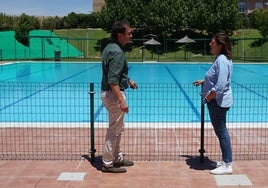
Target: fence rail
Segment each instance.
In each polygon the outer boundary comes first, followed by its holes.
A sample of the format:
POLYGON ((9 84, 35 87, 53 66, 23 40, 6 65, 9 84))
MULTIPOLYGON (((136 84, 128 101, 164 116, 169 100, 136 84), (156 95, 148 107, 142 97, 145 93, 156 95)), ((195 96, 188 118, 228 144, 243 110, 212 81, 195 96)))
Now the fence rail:
MULTIPOLYGON (((64 37, 59 37, 55 35, 48 35, 42 36, 29 36, 30 40, 34 43, 28 47, 22 46, 18 41, 14 40, 13 35, 9 38, 2 37, 2 39, 7 41, 3 42, 12 45, 8 48, 0 46, 0 61, 21 60, 53 60, 58 61, 62 60, 67 61, 100 61, 103 47, 107 44, 107 39, 98 39, 85 37, 77 38, 73 38, 68 36, 64 37), (9 40, 15 41, 11 44, 9 40)), ((178 62, 202 62, 213 61, 214 55, 213 57, 209 51, 210 47, 209 46, 211 39, 203 38, 194 38, 195 43, 183 44, 174 43, 179 39, 174 38, 164 39, 160 40, 161 45, 144 45, 144 39, 140 38, 132 38, 133 43, 126 49, 126 54, 129 61, 139 62, 142 61, 178 62)), ((267 38, 231 38, 233 50, 233 60, 241 62, 268 62, 267 45, 267 38)))
MULTIPOLYGON (((90 93, 89 83, 9 83, 5 82, 0 84, 1 97, 0 101, 0 159, 15 160, 25 159, 38 160, 76 160, 91 154, 93 148, 95 156, 101 156, 103 144, 105 138, 107 123, 107 111, 103 108, 100 98, 100 84, 94 84, 94 93, 90 93), (94 96, 93 116, 90 115, 90 96, 94 96), (92 144, 92 118, 94 118, 94 148, 92 144)), ((180 84, 179 88, 177 84, 168 84, 164 83, 154 84, 140 83, 138 92, 127 91, 128 103, 131 111, 126 115, 126 123, 122 141, 122 148, 126 156, 133 160, 179 160, 194 156, 199 156, 201 137, 201 115, 200 88, 193 87, 191 83, 180 84)), ((267 90, 268 84, 233 84, 234 104, 228 113, 228 126, 232 140, 234 160, 268 159, 268 95, 267 90)), ((216 160, 220 158, 221 153, 219 149, 218 141, 214 133, 208 117, 208 113, 205 107, 204 137, 204 155, 216 160)))

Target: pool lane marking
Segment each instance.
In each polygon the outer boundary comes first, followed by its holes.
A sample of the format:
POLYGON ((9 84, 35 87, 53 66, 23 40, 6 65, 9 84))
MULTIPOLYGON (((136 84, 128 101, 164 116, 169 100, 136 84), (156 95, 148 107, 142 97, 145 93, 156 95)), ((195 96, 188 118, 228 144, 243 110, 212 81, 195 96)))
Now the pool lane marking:
POLYGON ((266 74, 261 72, 253 71, 253 69, 251 69, 249 70, 243 67, 238 66, 240 67, 238 67, 234 65, 234 69, 235 69, 249 73, 258 75, 259 76, 264 77, 268 77, 268 75, 266 75, 266 74))
POLYGON ((96 122, 98 117, 103 109, 104 107, 102 103, 98 108, 96 112, 94 114, 94 122, 96 122))
POLYGON ((234 81, 231 82, 237 85, 246 90, 247 90, 252 93, 266 100, 268 100, 268 97, 265 96, 260 94, 260 93, 257 92, 247 87, 242 84, 240 84, 234 81))
POLYGON ((186 99, 192 110, 195 114, 197 117, 199 121, 201 117, 201 116, 197 109, 190 98, 187 94, 187 92, 183 89, 181 85, 171 71, 168 67, 169 66, 165 66, 165 67, 172 78, 175 82, 179 88, 180 90, 183 94, 186 99))
POLYGON ((65 81, 78 75, 87 71, 96 67, 97 65, 94 66, 89 68, 88 68, 82 71, 72 75, 64 79, 59 81, 47 86, 48 87, 44 87, 43 89, 38 90, 35 92, 18 100, 13 102, 9 104, 4 106, 5 107, 0 108, 0 111, 4 110, 18 103, 35 95, 48 89, 65 81))

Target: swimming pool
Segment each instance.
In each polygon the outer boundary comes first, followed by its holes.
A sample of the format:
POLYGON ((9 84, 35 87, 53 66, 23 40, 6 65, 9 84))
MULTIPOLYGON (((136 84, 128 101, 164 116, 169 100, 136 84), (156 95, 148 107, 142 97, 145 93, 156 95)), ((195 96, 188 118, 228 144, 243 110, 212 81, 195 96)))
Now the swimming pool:
MULTIPOLYGON (((100 101, 100 96, 101 64, 97 62, 93 63, 85 63, 43 62, 39 63, 35 62, 21 62, 1 65, 0 70, 1 77, 0 80, 1 94, 0 113, 1 122, 89 122, 89 83, 95 83, 95 97, 94 104, 95 118, 95 122, 107 122, 107 114, 100 101)), ((126 122, 165 122, 169 123, 180 122, 200 122, 200 88, 192 87, 192 81, 203 78, 206 71, 209 67, 211 63, 129 63, 129 76, 138 83, 139 87, 137 91, 127 90, 128 101, 130 108, 130 112, 126 117, 126 122)), ((234 70, 232 83, 234 94, 234 104, 229 113, 229 119, 233 122, 268 122, 267 110, 268 102, 267 84, 268 72, 268 64, 234 64, 234 70)))

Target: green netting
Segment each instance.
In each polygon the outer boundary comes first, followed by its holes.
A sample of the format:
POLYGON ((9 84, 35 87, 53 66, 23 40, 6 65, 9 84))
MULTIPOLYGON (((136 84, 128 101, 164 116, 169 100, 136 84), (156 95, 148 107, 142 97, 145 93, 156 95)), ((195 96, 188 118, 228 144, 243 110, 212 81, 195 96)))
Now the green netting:
POLYGON ((50 59, 55 57, 55 52, 60 53, 60 56, 64 58, 69 57, 82 57, 83 53, 71 45, 66 39, 58 37, 55 33, 47 30, 35 30, 30 32, 29 36, 30 38, 30 45, 31 46, 27 47, 18 42, 14 37, 15 33, 14 31, 10 31, 0 32, 0 60, 26 59, 50 59))
POLYGON ((5 32, 0 32, 0 58, 4 60, 7 59, 15 59, 15 57, 20 58, 18 57, 23 57, 26 52, 29 51, 27 47, 26 47, 20 43, 17 42, 14 37, 15 33, 14 31, 7 31, 5 32))

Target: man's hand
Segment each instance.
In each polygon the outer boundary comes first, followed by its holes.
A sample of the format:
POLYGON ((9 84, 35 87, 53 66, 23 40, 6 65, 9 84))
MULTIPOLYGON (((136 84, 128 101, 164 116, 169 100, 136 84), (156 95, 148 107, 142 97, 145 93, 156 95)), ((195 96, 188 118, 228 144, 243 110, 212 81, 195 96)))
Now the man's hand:
POLYGON ((120 90, 120 89, 119 85, 111 84, 110 83, 110 87, 112 91, 116 97, 119 102, 120 107, 122 111, 127 113, 129 109, 128 110, 128 106, 120 90))
POLYGON ((130 88, 135 89, 139 88, 138 87, 136 83, 134 81, 130 80, 129 81, 130 88))
POLYGON ((120 101, 120 105, 121 111, 126 112, 124 113, 128 113, 129 110, 127 105, 124 100, 122 101, 120 101))

